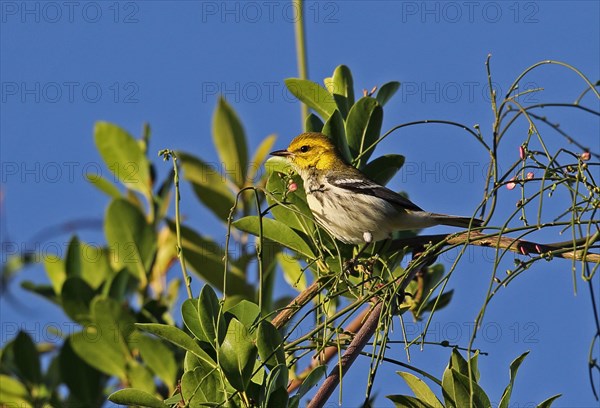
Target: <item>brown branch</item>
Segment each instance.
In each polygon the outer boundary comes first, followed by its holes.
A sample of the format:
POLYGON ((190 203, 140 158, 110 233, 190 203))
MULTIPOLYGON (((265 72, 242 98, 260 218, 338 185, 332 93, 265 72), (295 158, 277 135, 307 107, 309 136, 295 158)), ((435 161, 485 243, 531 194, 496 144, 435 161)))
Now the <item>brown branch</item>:
MULTIPOLYGON (((382 299, 377 299, 374 306, 370 311, 367 319, 355 336, 342 356, 338 364, 332 370, 306 408, 322 408, 341 380, 340 373, 342 377, 349 369, 377 329, 382 311, 382 299)), ((410 272, 399 278, 399 286, 396 292, 403 294, 406 288, 413 280, 430 259, 429 257, 421 257, 419 252, 416 251, 413 255, 413 266, 406 269, 410 272)))
MULTIPOLYGON (((338 353, 338 346, 329 346, 313 357, 310 365, 305 369, 295 378, 290 382, 287 389, 288 393, 292 392, 300 386, 311 371, 317 367, 326 364, 338 353)), ((372 309, 365 309, 353 319, 353 320, 343 331, 354 334, 363 326, 364 320, 370 311, 372 309)))
POLYGON ((292 318, 296 311, 300 309, 309 301, 321 290, 323 286, 319 280, 315 280, 314 282, 301 292, 273 319, 271 323, 278 329, 282 327, 292 318))
MULTIPOLYGON (((380 316, 382 309, 382 301, 380 300, 373 308, 364 324, 355 336, 341 358, 339 363, 341 366, 341 375, 343 376, 351 366, 374 333, 378 326, 380 316)), ((308 405, 307 408, 319 408, 323 407, 339 383, 340 379, 340 370, 337 364, 331 372, 308 405)))
MULTIPOLYGON (((533 253, 542 254, 563 249, 566 250, 564 252, 552 253, 552 256, 567 259, 572 259, 596 263, 600 262, 600 254, 596 253, 590 253, 580 249, 576 250, 567 250, 575 245, 579 247, 584 247, 589 238, 585 238, 577 240, 546 244, 539 244, 531 241, 519 240, 504 236, 500 237, 473 231, 467 231, 457 234, 444 234, 419 236, 410 238, 394 240, 391 245, 391 249, 400 249, 406 247, 422 247, 422 245, 443 243, 444 246, 464 244, 502 249, 523 254, 528 254, 533 253)), ((598 239, 597 238, 587 243, 589 247, 598 239)))

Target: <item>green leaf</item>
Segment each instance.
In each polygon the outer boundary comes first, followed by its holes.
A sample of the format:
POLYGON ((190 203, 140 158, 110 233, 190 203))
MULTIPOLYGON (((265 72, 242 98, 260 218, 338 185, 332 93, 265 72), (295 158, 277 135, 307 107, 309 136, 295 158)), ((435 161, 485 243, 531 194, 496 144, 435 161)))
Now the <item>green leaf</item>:
POLYGON ((214 344, 214 335, 211 343, 211 337, 206 336, 201 326, 198 311, 198 298, 192 299, 186 299, 183 303, 181 307, 181 312, 183 321, 185 325, 188 329, 198 340, 203 341, 214 344))
POLYGON ((73 276, 82 278, 92 289, 97 289, 112 273, 106 249, 98 246, 92 246, 80 241, 75 235, 70 241, 65 259, 65 266, 66 276, 73 277, 73 276))
POLYGON ((219 361, 222 369, 226 377, 234 388, 239 391, 245 391, 249 384, 252 374, 257 354, 257 350, 248 331, 244 325, 236 319, 232 317, 228 328, 227 333, 219 350, 219 361))
POLYGON ((150 166, 149 162, 137 141, 127 132, 123 129, 113 124, 105 122, 97 122, 95 126, 94 135, 95 143, 100 154, 107 166, 114 175, 116 180, 122 183, 128 188, 143 193, 146 197, 150 197, 152 193, 151 188, 150 166))
POLYGON ((381 106, 384 106, 391 97, 396 93, 400 86, 400 82, 392 81, 382 85, 376 95, 377 100, 381 106))
POLYGON ((213 141, 220 159, 225 171, 224 172, 237 186, 241 188, 245 185, 246 179, 246 173, 248 165, 248 152, 246 142, 246 137, 241 123, 236 113, 224 98, 220 97, 215 111, 213 117, 213 125, 212 129, 213 141))
POLYGON ((13 342, 14 361, 22 377, 31 385, 38 385, 41 383, 42 377, 39 358, 39 354, 33 341, 27 333, 20 331, 13 342))
POLYGON ((499 404, 499 408, 507 408, 509 407, 512 391, 518 370, 525 358, 529 354, 529 350, 521 355, 511 362, 510 367, 510 378, 509 383, 506 387, 503 393, 499 404))
POLYGON ((292 192, 287 192, 288 187, 287 182, 288 178, 284 178, 280 172, 270 172, 266 187, 271 194, 267 195, 267 202, 271 209, 271 213, 275 219, 298 231, 306 232, 309 236, 315 229, 312 214, 306 202, 306 196, 301 178, 297 175, 292 177, 293 182, 296 183, 297 190, 292 192), (281 205, 274 205, 284 201, 284 195, 287 191, 285 198, 285 204, 281 205))
POLYGON ((551 397, 550 397, 539 404, 538 403, 537 408, 550 408, 553 402, 557 399, 563 395, 561 394, 557 394, 551 397))
MULTIPOLYGON (((376 99, 369 97, 363 97, 354 104, 348 115, 346 123, 346 134, 348 141, 349 148, 353 158, 364 152, 378 140, 380 134, 383 118, 383 109, 376 99)), ((373 152, 374 147, 362 155, 361 159, 358 162, 358 168, 362 167, 360 163, 366 163, 373 152)))
POLYGON ((323 128, 324 124, 323 123, 319 117, 312 113, 311 114, 310 112, 305 121, 305 132, 321 132, 323 128))
POLYGON ((137 406, 155 408, 167 408, 168 406, 155 396, 147 392, 138 389, 126 388, 117 391, 108 396, 108 399, 115 404, 131 406, 137 406))
POLYGON ((259 171, 262 165, 267 158, 268 154, 272 151, 272 148, 277 137, 275 134, 271 134, 264 139, 263 140, 255 152, 253 157, 250 163, 250 167, 248 173, 247 179, 250 183, 254 184, 258 184, 260 180, 260 177, 256 177, 259 175, 259 171))
POLYGON ((334 142, 346 163, 351 163, 352 157, 348 144, 346 133, 344 119, 337 109, 326 122, 323 128, 322 133, 330 137, 334 142))
POLYGON ((219 375, 218 370, 204 365, 200 365, 193 370, 185 372, 181 381, 181 392, 183 399, 187 402, 189 407, 203 407, 220 404, 225 402, 226 398, 221 379, 219 375))
POLYGON ((230 308, 225 312, 232 315, 245 326, 249 328, 254 325, 260 316, 260 311, 257 305, 247 300, 242 300, 230 308))
POLYGON ((265 398, 264 402, 260 407, 269 408, 274 408, 287 407, 288 397, 287 387, 288 379, 288 367, 284 364, 279 364, 272 369, 269 374, 266 381, 265 398))
MULTIPOLYGON (((218 288, 223 288, 223 276, 224 270, 223 257, 224 255, 222 247, 207 237, 202 236, 193 230, 183 225, 181 227, 181 235, 183 250, 183 254, 187 262, 189 267, 205 281, 212 286, 218 288)), ((229 275, 227 277, 227 296, 234 295, 242 295, 247 297, 253 294, 253 288, 247 283, 243 272, 232 263, 230 263, 229 275)), ((174 222, 170 220, 166 220, 169 227, 174 234, 176 229, 174 222)))
POLYGON ((174 390, 177 374, 177 363, 175 360, 175 356, 172 351, 159 340, 141 335, 136 338, 138 341, 137 345, 143 360, 153 372, 155 374, 166 384, 170 391, 174 390))
POLYGON ((305 395, 319 382, 322 377, 326 375, 327 371, 327 367, 325 365, 321 365, 316 367, 308 374, 299 388, 297 394, 300 398, 305 395))
POLYGON ((262 361, 270 368, 272 368, 280 364, 286 365, 285 353, 283 349, 283 340, 277 329, 269 322, 262 320, 258 327, 257 334, 257 346, 259 355, 262 361))
POLYGON ((365 175, 370 179, 381 185, 386 185, 396 174, 404 164, 405 160, 405 156, 394 154, 389 154, 378 157, 367 164, 362 170, 365 175))
POLYGON ((428 302, 423 308, 419 310, 419 312, 428 311, 432 311, 435 304, 436 310, 440 310, 451 302, 454 290, 450 290, 443 293, 428 302), (437 301, 437 306, 436 304, 437 301))
POLYGON ((111 253, 110 258, 116 271, 126 267, 141 283, 142 287, 146 286, 147 279, 146 275, 149 271, 156 252, 157 243, 156 234, 152 226, 147 223, 144 214, 135 206, 125 199, 115 199, 110 204, 107 211, 104 228, 106 237, 111 253))
POLYGON ((334 71, 333 76, 331 79, 331 89, 329 89, 330 93, 332 94, 341 113, 344 118, 346 117, 350 108, 354 103, 354 99, 353 78, 350 69, 344 65, 339 65, 334 71))
POLYGON ((451 358, 449 363, 449 367, 454 369, 458 372, 468 377, 469 373, 468 363, 456 348, 452 348, 451 358))
POLYGON ((85 362, 76 354, 71 345, 70 339, 66 339, 59 353, 59 363, 60 379, 69 387, 70 395, 75 397, 80 401, 83 406, 92 406, 99 400, 104 398, 104 392, 105 378, 103 374, 85 362))
POLYGON ((471 384, 473 391, 473 408, 487 408, 491 407, 490 400, 481 387, 475 381, 470 381, 468 377, 452 369, 452 377, 455 389, 457 392, 455 400, 459 405, 457 406, 469 406, 469 388, 471 384), (466 400, 464 395, 462 390, 466 391, 466 400))
POLYGON ((292 287, 299 292, 302 292, 307 287, 307 283, 306 274, 303 272, 301 264, 296 259, 292 258, 292 254, 286 253, 281 252, 277 254, 277 261, 283 272, 283 276, 287 283, 292 287))
POLYGON ((233 206, 235 201, 235 197, 228 186, 226 177, 217 169, 198 158, 183 152, 177 152, 178 158, 182 167, 184 179, 191 183, 194 191, 199 200, 219 218, 222 220, 227 220, 230 210, 233 206))
POLYGON ((65 264, 63 260, 55 255, 50 254, 44 257, 44 264, 46 272, 56 295, 60 295, 61 293, 62 287, 67 276, 66 271, 65 264))
POLYGON ((117 187, 111 182, 106 179, 100 175, 92 173, 87 173, 85 176, 87 181, 89 182, 99 190, 107 195, 112 198, 118 198, 122 197, 121 193, 117 187))
POLYGON ((149 393, 154 392, 156 388, 154 381, 154 377, 149 368, 141 364, 135 360, 131 360, 128 365, 126 374, 127 376, 128 382, 133 388, 148 392, 149 393))
POLYGON ((28 402, 29 397, 29 393, 25 385, 14 378, 0 373, 0 404, 4 405, 5 403, 7 407, 13 406, 16 407, 30 407, 33 405, 28 402))
POLYGON ((418 399, 430 406, 434 408, 443 408, 442 404, 438 399, 433 392, 425 382, 419 378, 409 373, 405 372, 397 372, 405 381, 410 388, 418 399))
POLYGON ((394 404, 397 408, 432 408, 432 406, 419 399, 410 396, 400 395, 389 395, 385 397, 390 399, 394 404))
POLYGON ((212 367, 216 367, 216 364, 208 354, 190 337, 186 333, 174 326, 152 323, 136 323, 135 325, 140 329, 155 335, 171 342, 179 347, 192 353, 205 363, 212 367))
POLYGON ((65 280, 61 290, 61 296, 63 309, 66 314, 78 323, 84 323, 89 322, 90 316, 90 304, 94 296, 94 291, 84 280, 78 277, 70 277, 65 280))
POLYGON ((289 78, 284 80, 289 91, 301 101, 320 115, 322 119, 327 120, 332 115, 336 108, 336 104, 332 95, 325 89, 316 83, 308 80, 293 78, 289 78))
POLYGON ((103 333, 94 325, 86 325, 83 331, 72 334, 70 338, 71 346, 77 355, 88 364, 98 370, 108 375, 115 376, 122 380, 126 380, 126 368, 127 360, 123 351, 118 343, 114 343, 110 341, 112 333, 103 333))
MULTIPOLYGON (((303 256, 311 259, 315 257, 313 252, 304 239, 288 226, 276 220, 267 218, 262 218, 263 228, 263 237, 270 240, 278 243, 297 252, 303 256)), ((259 225, 260 221, 258 216, 247 216, 236 221, 232 224, 239 230, 258 236, 260 232, 259 225)))

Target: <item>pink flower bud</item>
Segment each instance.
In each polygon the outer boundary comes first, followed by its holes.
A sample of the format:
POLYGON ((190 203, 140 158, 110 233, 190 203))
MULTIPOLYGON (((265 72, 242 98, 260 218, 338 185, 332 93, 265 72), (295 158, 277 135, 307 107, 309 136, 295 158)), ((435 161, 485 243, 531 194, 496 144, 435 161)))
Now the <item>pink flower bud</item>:
POLYGON ((527 255, 528 253, 528 252, 525 248, 524 246, 520 245, 519 247, 519 251, 520 251, 522 255, 527 255))
POLYGON ((513 190, 516 186, 516 183, 514 182, 515 178, 514 176, 513 178, 511 178, 510 182, 506 184, 506 188, 509 190, 513 190))
POLYGON ((591 156, 590 152, 586 151, 582 153, 581 156, 580 155, 582 161, 586 161, 590 160, 591 156))
POLYGON ((292 192, 296 191, 298 187, 296 183, 295 182, 291 182, 288 186, 288 192, 292 192))
POLYGON ((534 178, 534 173, 532 172, 528 172, 526 176, 526 178, 530 180, 534 178))
POLYGON ((525 150, 523 146, 519 146, 519 155, 522 161, 525 157, 525 150))
POLYGON ((538 243, 537 245, 536 243, 535 248, 538 254, 541 254, 542 252, 541 248, 538 243))

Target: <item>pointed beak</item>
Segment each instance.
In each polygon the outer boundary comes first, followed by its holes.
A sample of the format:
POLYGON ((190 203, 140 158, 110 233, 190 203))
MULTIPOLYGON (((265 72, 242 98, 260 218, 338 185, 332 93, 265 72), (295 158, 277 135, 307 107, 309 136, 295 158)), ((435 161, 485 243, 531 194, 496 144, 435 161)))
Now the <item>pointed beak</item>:
POLYGON ((292 155, 292 153, 287 150, 283 149, 285 150, 279 150, 271 152, 270 155, 275 156, 287 157, 292 155))

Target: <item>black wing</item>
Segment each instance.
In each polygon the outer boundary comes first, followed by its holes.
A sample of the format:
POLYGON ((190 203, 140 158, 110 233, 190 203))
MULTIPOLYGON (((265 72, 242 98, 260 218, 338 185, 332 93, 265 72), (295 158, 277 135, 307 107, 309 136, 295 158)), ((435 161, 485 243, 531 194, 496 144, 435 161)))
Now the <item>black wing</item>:
POLYGON ((353 169, 352 173, 356 172, 356 176, 347 173, 344 175, 329 174, 326 178, 329 183, 338 187, 360 194, 364 194, 374 196, 386 200, 403 208, 414 211, 423 211, 422 209, 403 196, 385 187, 365 178, 365 177, 354 168, 353 169))

